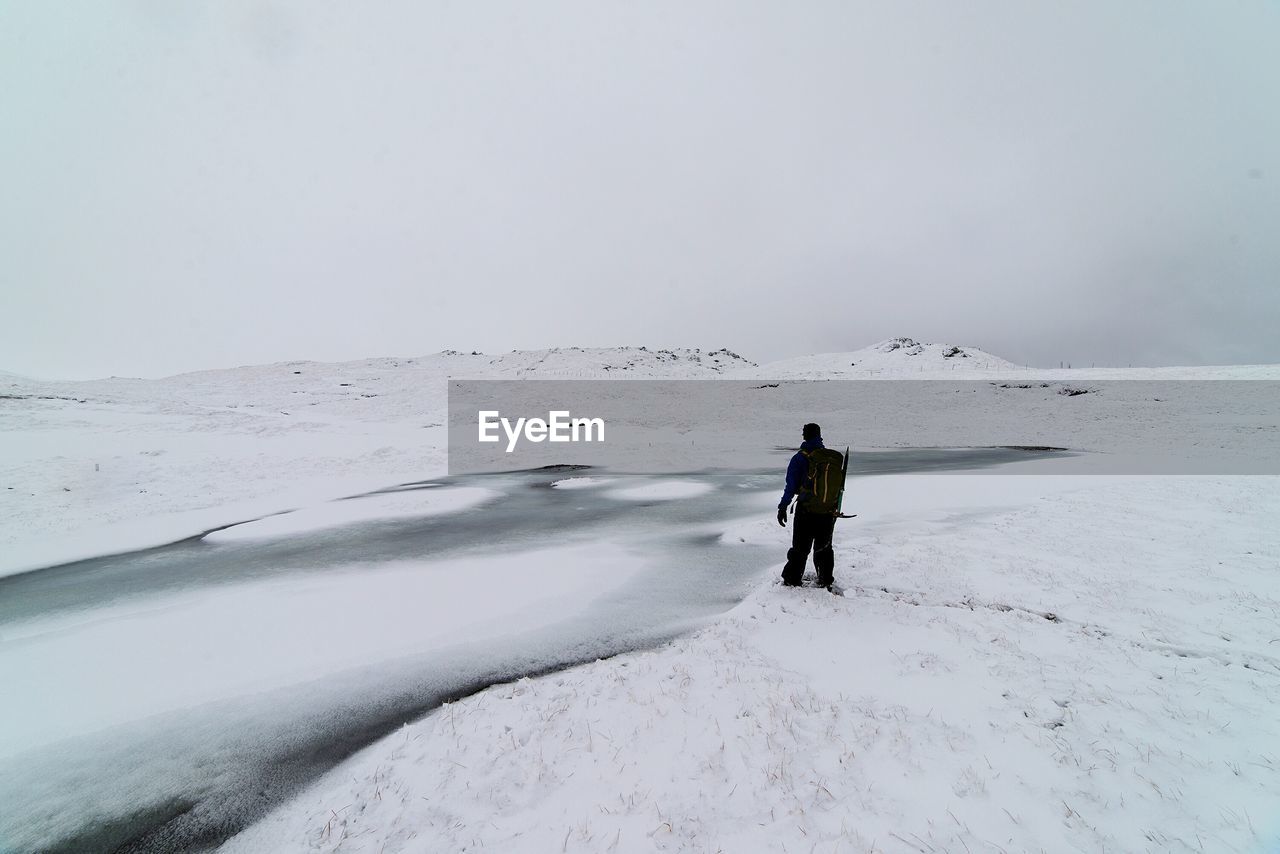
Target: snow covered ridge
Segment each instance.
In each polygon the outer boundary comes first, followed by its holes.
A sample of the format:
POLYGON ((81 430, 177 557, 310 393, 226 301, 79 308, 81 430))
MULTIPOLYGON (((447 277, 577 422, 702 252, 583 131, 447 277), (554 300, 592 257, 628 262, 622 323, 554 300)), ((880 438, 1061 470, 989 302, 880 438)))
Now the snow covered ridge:
POLYGON ((1018 364, 974 346, 921 342, 905 337, 896 337, 853 351, 814 354, 765 363, 739 375, 750 378, 811 380, 852 379, 982 379, 1013 374, 1040 380, 1222 380, 1280 380, 1280 365, 1236 365, 1210 366, 1045 368, 1018 364))
POLYGON ((790 379, 868 378, 899 373, 903 378, 940 377, 959 378, 958 371, 979 375, 1017 371, 1038 377, 1118 379, 1280 379, 1280 365, 1245 365, 1138 368, 1091 368, 1059 369, 1020 365, 973 346, 920 342, 908 337, 895 337, 852 351, 812 354, 759 364, 729 349, 621 347, 603 348, 560 347, 541 350, 514 350, 500 355, 450 349, 415 357, 382 357, 342 362, 295 361, 197 371, 151 380, 117 377, 80 381, 41 380, 0 371, 0 399, 97 396, 120 400, 143 397, 151 400, 177 392, 193 398, 234 392, 241 399, 257 391, 374 397, 374 390, 361 384, 411 385, 421 395, 422 384, 449 379, 578 378, 739 378, 790 379))
POLYGON ((0 371, 0 392, 24 394, 42 386, 110 388, 120 393, 143 384, 208 390, 223 385, 229 380, 245 386, 274 377, 302 376, 351 377, 396 372, 471 378, 520 378, 526 376, 569 378, 580 377, 601 378, 648 375, 666 378, 712 376, 757 365, 726 347, 707 351, 697 348, 651 349, 643 345, 606 348, 559 347, 539 350, 513 350, 499 355, 449 349, 414 357, 380 357, 342 362, 292 361, 196 371, 150 380, 116 377, 82 381, 41 380, 0 371))
POLYGON ((975 372, 1001 372, 1024 371, 1029 369, 974 347, 963 347, 947 344, 923 343, 907 337, 896 337, 854 351, 809 355, 761 365, 757 372, 762 376, 784 379, 872 378, 882 374, 899 375, 905 378, 927 374, 945 374, 949 376, 956 370, 975 372))
POLYGON ((642 346, 613 348, 555 348, 544 351, 516 351, 491 359, 487 368, 500 375, 513 372, 515 377, 562 378, 588 377, 601 378, 622 378, 630 376, 690 377, 722 375, 727 372, 755 367, 755 363, 726 348, 711 351, 683 348, 651 350, 642 346))

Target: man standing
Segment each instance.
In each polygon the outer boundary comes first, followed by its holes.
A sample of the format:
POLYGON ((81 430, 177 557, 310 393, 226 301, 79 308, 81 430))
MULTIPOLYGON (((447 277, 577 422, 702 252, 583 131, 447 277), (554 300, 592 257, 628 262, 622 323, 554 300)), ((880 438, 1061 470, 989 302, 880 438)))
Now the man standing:
POLYGON ((782 575, 783 585, 800 587, 811 547, 819 586, 830 590, 834 582, 834 557, 832 539, 844 477, 841 454, 824 447, 819 424, 804 424, 802 432, 803 443, 788 465, 785 489, 779 505, 777 518, 780 525, 786 526, 788 507, 794 495, 798 497, 794 516, 793 541, 782 575))

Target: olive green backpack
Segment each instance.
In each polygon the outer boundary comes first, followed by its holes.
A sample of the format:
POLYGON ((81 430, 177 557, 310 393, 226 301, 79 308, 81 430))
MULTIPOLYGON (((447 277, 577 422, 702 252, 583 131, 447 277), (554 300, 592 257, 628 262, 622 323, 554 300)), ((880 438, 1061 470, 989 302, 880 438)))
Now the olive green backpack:
POLYGON ((839 451, 820 447, 809 450, 801 450, 808 460, 808 472, 800 498, 800 504, 807 512, 820 514, 829 513, 834 515, 840 512, 839 504, 844 485, 845 473, 843 466, 844 457, 839 451))

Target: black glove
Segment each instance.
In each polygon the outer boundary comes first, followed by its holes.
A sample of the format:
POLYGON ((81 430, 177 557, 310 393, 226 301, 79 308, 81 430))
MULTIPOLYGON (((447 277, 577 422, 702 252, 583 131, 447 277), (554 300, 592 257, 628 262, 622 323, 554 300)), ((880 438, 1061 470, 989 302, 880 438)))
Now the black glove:
POLYGON ((778 522, 781 526, 785 527, 787 522, 787 507, 784 505, 779 507, 777 516, 778 522))

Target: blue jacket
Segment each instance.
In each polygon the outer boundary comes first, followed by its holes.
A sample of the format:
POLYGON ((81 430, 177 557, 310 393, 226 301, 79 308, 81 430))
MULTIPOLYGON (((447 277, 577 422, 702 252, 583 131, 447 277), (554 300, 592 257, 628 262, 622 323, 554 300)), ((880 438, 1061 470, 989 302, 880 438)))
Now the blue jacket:
POLYGON ((780 509, 789 505, 793 497, 801 490, 808 475, 808 460, 803 452, 824 446, 821 438, 804 441, 801 446, 801 450, 794 454, 789 463, 787 470, 785 488, 779 505, 780 509))

